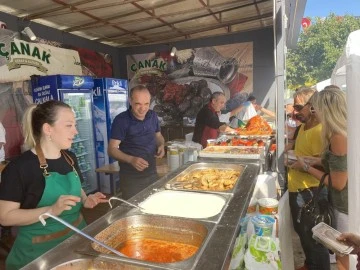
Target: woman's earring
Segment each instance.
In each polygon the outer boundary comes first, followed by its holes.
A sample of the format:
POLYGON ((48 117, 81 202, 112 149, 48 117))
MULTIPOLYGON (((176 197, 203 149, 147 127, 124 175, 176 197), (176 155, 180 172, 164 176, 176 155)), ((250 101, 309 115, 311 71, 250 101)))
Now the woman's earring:
POLYGON ((49 141, 52 141, 51 135, 49 135, 48 138, 49 141))

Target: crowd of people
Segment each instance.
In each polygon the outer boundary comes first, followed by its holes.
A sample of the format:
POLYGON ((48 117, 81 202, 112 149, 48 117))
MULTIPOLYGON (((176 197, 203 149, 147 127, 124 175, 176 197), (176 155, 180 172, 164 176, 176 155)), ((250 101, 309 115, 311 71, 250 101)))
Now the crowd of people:
MULTIPOLYGON (((42 214, 47 212, 60 217, 80 229, 87 226, 80 212, 81 207, 92 208, 101 203, 107 202, 106 196, 99 192, 87 195, 81 187, 82 177, 76 157, 69 149, 77 133, 75 115, 70 106, 60 101, 49 101, 42 104, 30 106, 25 113, 23 123, 25 142, 29 149, 8 165, 3 171, 0 186, 0 224, 4 226, 15 226, 19 228, 15 242, 6 261, 7 269, 18 269, 25 265, 72 235, 61 223, 49 220, 47 226, 43 227, 38 218, 42 214)), ((298 161, 288 165, 287 185, 289 193, 289 201, 294 228, 299 236, 305 255, 305 265, 303 269, 331 269, 328 249, 315 241, 312 237, 311 228, 306 224, 299 222, 299 212, 303 205, 312 199, 319 186, 319 180, 323 178, 327 186, 331 180, 331 186, 321 190, 320 197, 326 198, 331 194, 335 215, 334 228, 344 233, 338 239, 355 246, 354 253, 360 251, 360 236, 348 232, 347 115, 347 107, 345 93, 335 86, 330 86, 319 92, 305 87, 296 91, 293 97, 285 102, 286 123, 292 131, 286 135, 292 142, 285 148, 294 151, 298 161)), ((131 89, 129 97, 130 106, 128 110, 117 115, 112 124, 108 152, 109 156, 119 161, 122 197, 127 200, 158 180, 156 169, 156 158, 162 158, 165 153, 164 147, 165 143, 156 113, 150 109, 151 95, 146 87, 140 85, 131 89)), ((241 115, 248 106, 253 106, 258 113, 262 112, 271 117, 275 117, 274 113, 256 104, 256 97, 250 96, 246 102, 226 113, 222 112, 227 101, 223 92, 214 92, 209 102, 198 113, 193 137, 193 141, 205 147, 208 139, 216 139, 220 132, 228 132, 235 131, 230 126, 231 118, 241 119, 241 115)), ((349 256, 336 256, 338 269, 349 269, 349 256)), ((0 136, 0 150, 3 149, 4 140, 0 136)))
POLYGON ((213 92, 209 102, 202 108, 197 115, 196 119, 194 132, 192 140, 197 143, 201 144, 204 149, 207 145, 207 140, 211 139, 215 139, 219 136, 220 132, 230 133, 235 131, 234 129, 238 128, 243 122, 249 120, 249 119, 244 116, 246 111, 251 105, 254 112, 254 114, 263 113, 275 119, 275 113, 267 109, 256 103, 256 99, 254 96, 250 95, 245 102, 238 105, 230 111, 224 111, 226 100, 224 92, 213 92))
MULTIPOLYGON (((16 238, 9 254, 6 259, 6 270, 19 269, 65 240, 74 233, 56 220, 47 220, 45 228, 39 220, 39 216, 45 213, 57 216, 81 230, 86 224, 81 213, 81 207, 93 208, 99 204, 108 202, 106 196, 100 192, 87 195, 82 188, 83 177, 75 154, 68 150, 77 134, 75 114, 70 106, 60 101, 51 100, 41 104, 30 106, 25 113, 23 119, 23 132, 25 143, 29 149, 8 164, 2 172, 2 180, 0 184, 0 225, 5 226, 14 226, 18 228, 16 238)), ((108 154, 119 161, 121 168, 120 172, 122 197, 127 200, 157 180, 156 163, 155 159, 164 157, 164 139, 161 134, 159 121, 155 112, 150 109, 150 94, 147 88, 141 85, 130 90, 130 106, 128 110, 118 115, 113 121, 108 149, 108 154)), ((6 140, 0 138, 1 150, 6 140)))
MULTIPOLYGON (((312 237, 311 227, 304 223, 299 222, 300 208, 311 200, 319 187, 319 182, 322 178, 328 189, 321 189, 320 196, 327 199, 330 192, 331 203, 334 209, 334 220, 333 227, 344 234, 341 239, 349 237, 353 240, 353 235, 345 233, 349 230, 348 225, 348 185, 347 162, 347 106, 345 93, 336 86, 332 85, 319 92, 309 88, 302 88, 295 92, 293 106, 295 118, 301 122, 298 132, 293 145, 288 149, 293 149, 297 158, 296 162, 288 166, 288 184, 290 207, 292 215, 294 228, 298 234, 305 254, 305 264, 303 269, 330 269, 329 254, 327 248, 317 243, 312 237)), ((337 269, 349 269, 349 256, 336 256, 337 269)))

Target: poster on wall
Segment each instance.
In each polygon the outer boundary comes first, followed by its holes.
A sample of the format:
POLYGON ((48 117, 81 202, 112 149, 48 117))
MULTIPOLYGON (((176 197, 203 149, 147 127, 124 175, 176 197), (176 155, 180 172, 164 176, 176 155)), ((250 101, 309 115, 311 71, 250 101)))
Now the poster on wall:
MULTIPOLYGON (((80 64, 82 72, 81 75, 88 76, 99 77, 97 78, 106 77, 113 77, 112 57, 108 54, 94 51, 89 49, 76 47, 68 44, 64 44, 59 42, 38 38, 36 42, 43 44, 47 44, 56 47, 73 50, 77 51, 79 55, 80 60, 80 64)), ((72 75, 77 75, 76 73, 72 75)))
POLYGON ((243 103, 253 91, 253 42, 246 42, 227 45, 180 50, 173 56, 170 55, 170 51, 145 54, 127 55, 127 64, 129 84, 129 89, 139 84, 145 84, 152 95, 151 108, 158 113, 162 125, 178 124, 193 125, 197 114, 200 109, 209 102, 212 93, 219 91, 224 93, 227 99, 226 109, 231 110, 243 103))
POLYGON ((74 50, 59 48, 44 44, 29 42, 19 39, 16 33, 6 29, 0 29, 0 83, 29 80, 31 75, 40 75, 42 76, 56 74, 68 74, 81 75, 82 71, 80 61, 79 53, 74 50))

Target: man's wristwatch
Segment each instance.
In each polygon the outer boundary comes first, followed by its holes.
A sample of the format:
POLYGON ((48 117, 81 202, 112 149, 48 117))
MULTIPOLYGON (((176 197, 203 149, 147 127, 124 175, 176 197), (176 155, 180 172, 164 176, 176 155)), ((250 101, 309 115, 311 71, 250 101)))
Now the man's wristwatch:
POLYGON ((303 170, 306 172, 308 172, 310 167, 306 162, 303 167, 303 170))

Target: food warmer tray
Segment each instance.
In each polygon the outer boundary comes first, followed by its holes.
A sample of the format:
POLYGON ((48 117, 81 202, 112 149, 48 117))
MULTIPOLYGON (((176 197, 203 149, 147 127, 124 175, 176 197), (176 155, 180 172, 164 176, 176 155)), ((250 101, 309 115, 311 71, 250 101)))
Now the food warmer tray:
POLYGON ((251 135, 241 135, 237 133, 220 133, 220 136, 218 137, 225 136, 226 136, 230 138, 236 137, 244 139, 258 139, 267 140, 273 137, 274 137, 275 134, 269 135, 255 135, 257 134, 251 135))
POLYGON ((210 146, 200 151, 199 154, 200 157, 213 158, 219 158, 240 159, 259 159, 263 157, 264 155, 264 147, 242 146, 210 146), (251 150, 257 152, 255 153, 241 153, 247 150, 251 150))
POLYGON ((233 194, 242 175, 247 165, 238 163, 220 163, 216 162, 212 163, 212 162, 207 163, 203 162, 201 163, 196 163, 189 166, 169 180, 165 185, 165 189, 174 190, 190 191, 197 192, 223 193, 228 194, 233 194), (240 172, 240 174, 233 187, 229 189, 220 191, 214 190, 209 190, 195 189, 197 188, 191 189, 185 188, 183 184, 177 181, 178 178, 190 173, 195 170, 200 169, 213 169, 211 168, 218 169, 231 169, 240 172))

